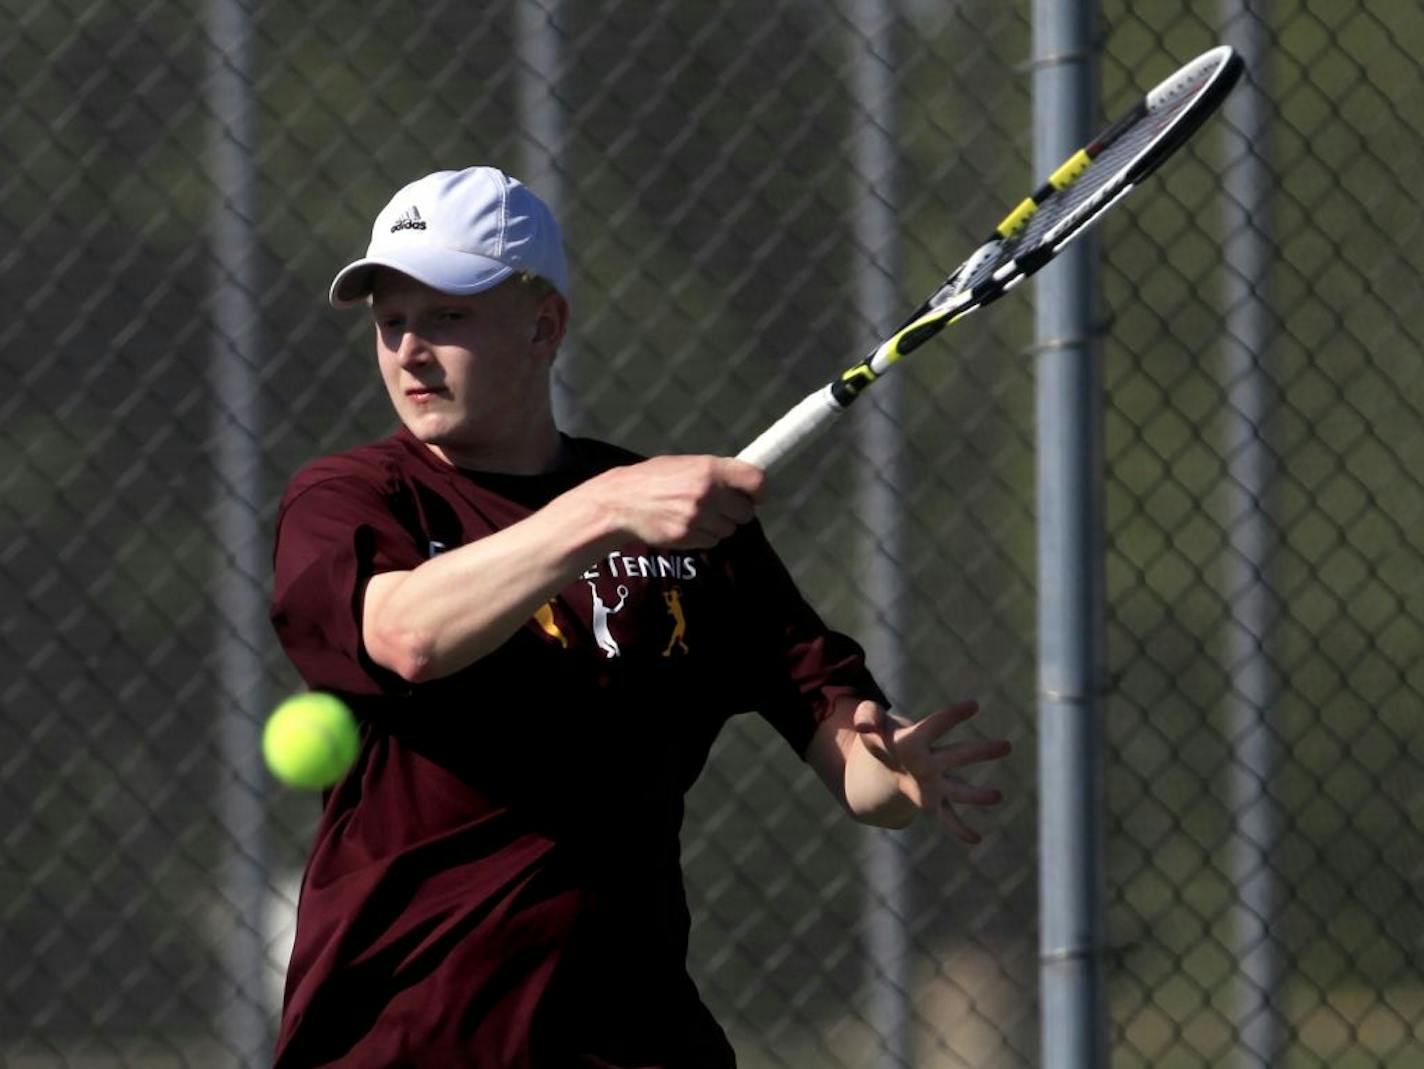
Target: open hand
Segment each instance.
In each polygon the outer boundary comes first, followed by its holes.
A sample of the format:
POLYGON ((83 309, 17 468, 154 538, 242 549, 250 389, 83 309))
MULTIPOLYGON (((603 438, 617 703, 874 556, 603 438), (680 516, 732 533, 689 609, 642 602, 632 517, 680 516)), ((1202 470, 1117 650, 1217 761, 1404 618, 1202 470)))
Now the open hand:
POLYGON ((957 770, 969 765, 998 760, 1011 753, 1012 746, 1005 740, 942 741, 953 729, 973 717, 980 707, 973 701, 960 702, 937 711, 914 723, 891 717, 878 703, 862 700, 854 710, 853 725, 862 746, 895 775, 900 792, 918 808, 937 819, 956 839, 973 846, 983 838, 963 821, 956 806, 994 806, 1003 800, 998 789, 971 784, 957 775, 957 770))

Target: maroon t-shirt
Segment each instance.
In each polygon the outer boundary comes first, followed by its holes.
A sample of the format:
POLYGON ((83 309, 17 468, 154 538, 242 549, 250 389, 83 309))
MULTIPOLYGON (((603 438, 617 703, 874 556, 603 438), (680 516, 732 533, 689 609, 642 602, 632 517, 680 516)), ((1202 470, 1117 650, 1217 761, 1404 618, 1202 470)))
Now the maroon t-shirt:
POLYGON ((363 729, 356 766, 328 794, 302 885, 276 1064, 291 1067, 728 1067, 734 1055, 685 971, 689 918, 678 857, 683 800, 728 716, 756 709, 800 755, 837 694, 882 697, 852 640, 828 630, 800 596, 755 522, 710 551, 669 551, 632 543, 596 561, 497 650, 450 677, 414 686, 372 662, 361 645, 360 626, 364 585, 373 574, 404 569, 511 525, 594 473, 639 458, 593 440, 568 440, 561 470, 538 476, 489 475, 452 469, 404 430, 388 439, 310 464, 291 481, 278 520, 272 618, 280 640, 309 687, 338 693, 352 703, 363 729))

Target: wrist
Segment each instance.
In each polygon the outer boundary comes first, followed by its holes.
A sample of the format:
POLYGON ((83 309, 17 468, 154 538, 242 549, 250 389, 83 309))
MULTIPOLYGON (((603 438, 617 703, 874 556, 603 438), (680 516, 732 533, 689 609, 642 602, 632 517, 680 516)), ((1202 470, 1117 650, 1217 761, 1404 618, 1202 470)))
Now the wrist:
POLYGON ((550 518, 562 530, 571 535, 570 552, 577 562, 583 563, 625 544, 633 536, 626 528, 622 510, 616 504, 616 498, 604 491, 605 471, 555 499, 547 508, 550 518))
POLYGON ((902 775, 888 767, 868 749, 861 737, 857 736, 851 743, 845 766, 845 793, 847 806, 853 816, 862 823, 891 828, 904 828, 912 822, 916 807, 913 801, 902 788, 902 775))

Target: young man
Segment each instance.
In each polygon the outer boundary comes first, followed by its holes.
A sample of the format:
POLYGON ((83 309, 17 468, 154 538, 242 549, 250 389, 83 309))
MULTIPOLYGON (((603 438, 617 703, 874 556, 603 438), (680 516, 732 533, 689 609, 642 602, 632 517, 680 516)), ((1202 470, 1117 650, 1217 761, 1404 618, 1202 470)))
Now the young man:
POLYGON ((892 719, 855 643, 827 629, 801 598, 753 519, 764 475, 736 459, 685 455, 642 460, 608 444, 561 436, 552 417, 549 371, 569 321, 567 268, 558 228, 547 207, 522 184, 489 167, 431 174, 400 190, 376 219, 368 255, 339 272, 330 293, 337 307, 370 302, 378 365, 402 428, 385 440, 308 464, 288 486, 278 518, 272 619, 284 647, 309 686, 343 695, 363 724, 359 761, 328 795, 303 884, 276 1061, 277 1067, 732 1067, 735 1057, 685 970, 689 918, 678 858, 683 801, 724 721, 738 712, 757 710, 818 773, 856 820, 899 828, 922 810, 966 843, 978 841, 954 807, 996 804, 999 792, 957 779, 958 767, 1003 757, 1008 744, 941 738, 976 710, 965 702, 911 723, 892 719))

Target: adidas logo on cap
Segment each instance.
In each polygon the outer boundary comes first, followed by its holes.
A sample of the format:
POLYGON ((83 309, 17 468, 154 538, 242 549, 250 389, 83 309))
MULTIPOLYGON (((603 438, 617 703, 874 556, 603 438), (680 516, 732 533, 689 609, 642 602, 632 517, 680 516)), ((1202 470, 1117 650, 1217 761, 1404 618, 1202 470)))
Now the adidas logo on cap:
POLYGON ((421 217, 417 207, 411 207, 408 211, 402 214, 391 228, 391 234, 403 230, 426 230, 426 223, 421 217))

